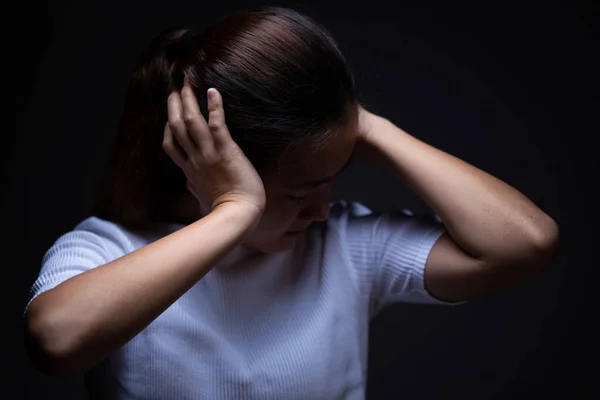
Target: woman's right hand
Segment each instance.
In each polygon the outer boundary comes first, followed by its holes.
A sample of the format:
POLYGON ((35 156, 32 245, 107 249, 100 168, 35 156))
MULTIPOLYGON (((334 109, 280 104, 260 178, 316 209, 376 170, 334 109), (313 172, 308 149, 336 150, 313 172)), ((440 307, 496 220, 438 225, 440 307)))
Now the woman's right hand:
POLYGON ((185 173, 187 180, 187 188, 199 201, 202 213, 206 215, 220 205, 231 203, 249 206, 261 215, 265 208, 266 200, 264 185, 257 171, 231 136, 226 125, 222 97, 216 89, 211 88, 207 91, 208 99, 208 124, 201 113, 194 92, 186 77, 180 94, 174 90, 168 98, 168 121, 164 130, 163 148, 170 157, 185 173))
POLYGON ((225 124, 221 96, 209 100, 209 124, 202 117, 191 87, 187 84, 180 95, 174 92, 168 99, 169 122, 165 128, 163 147, 176 164, 183 170, 188 180, 188 187, 207 211, 199 220, 136 250, 98 265, 105 255, 104 239, 93 234, 74 237, 65 235, 64 242, 54 249, 67 258, 51 267, 50 276, 65 267, 68 272, 72 249, 94 247, 98 252, 86 253, 83 259, 84 271, 40 294, 28 305, 25 317, 26 345, 32 360, 39 369, 50 374, 74 374, 91 369, 145 328, 210 271, 223 256, 245 240, 247 234, 253 232, 260 220, 265 206, 264 186, 257 172, 231 137, 225 124))

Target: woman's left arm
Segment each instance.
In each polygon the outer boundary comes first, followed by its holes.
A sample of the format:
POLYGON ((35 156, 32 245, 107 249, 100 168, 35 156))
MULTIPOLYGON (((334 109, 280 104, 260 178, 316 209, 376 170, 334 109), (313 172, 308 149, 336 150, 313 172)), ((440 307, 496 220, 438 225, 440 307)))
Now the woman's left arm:
POLYGON ((425 268, 425 287, 433 296, 445 301, 459 301, 482 297, 505 289, 535 275, 554 262, 560 232, 556 222, 516 189, 495 177, 453 156, 419 140, 396 126, 390 121, 360 108, 359 117, 359 140, 357 149, 362 155, 380 162, 391 169, 440 216, 447 230, 435 244, 430 253, 425 268))

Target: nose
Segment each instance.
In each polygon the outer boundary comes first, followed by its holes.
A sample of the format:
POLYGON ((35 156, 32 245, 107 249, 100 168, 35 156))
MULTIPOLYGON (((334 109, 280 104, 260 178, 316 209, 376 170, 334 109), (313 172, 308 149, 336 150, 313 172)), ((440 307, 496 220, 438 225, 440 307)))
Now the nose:
POLYGON ((330 211, 329 200, 329 191, 325 191, 327 192, 320 196, 309 203, 302 211, 299 215, 299 219, 314 221, 322 221, 326 220, 329 216, 330 211))
POLYGON ((329 215, 330 209, 328 202, 322 202, 315 206, 311 206, 306 208, 300 213, 299 218, 304 220, 317 221, 323 221, 327 219, 329 215))

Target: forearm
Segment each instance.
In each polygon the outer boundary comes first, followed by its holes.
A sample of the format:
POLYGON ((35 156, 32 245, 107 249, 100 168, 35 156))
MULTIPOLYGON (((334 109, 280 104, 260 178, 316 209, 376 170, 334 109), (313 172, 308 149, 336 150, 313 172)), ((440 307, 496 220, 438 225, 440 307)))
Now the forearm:
POLYGON ((441 217, 449 233, 458 245, 473 257, 500 262, 510 262, 514 260, 525 260, 533 256, 532 249, 548 247, 557 237, 557 227, 554 221, 521 193, 507 184, 485 172, 408 134, 389 121, 371 114, 371 134, 367 135, 368 146, 385 156, 379 158, 391 169, 441 217))
POLYGON ((44 359, 57 364, 47 368, 52 372, 68 372, 88 369, 115 349, 121 346, 142 330, 208 272, 216 262, 242 240, 257 218, 251 211, 235 206, 224 206, 216 209, 204 218, 138 250, 109 263, 76 276, 42 294, 32 301, 26 315, 30 336, 37 345, 44 359))

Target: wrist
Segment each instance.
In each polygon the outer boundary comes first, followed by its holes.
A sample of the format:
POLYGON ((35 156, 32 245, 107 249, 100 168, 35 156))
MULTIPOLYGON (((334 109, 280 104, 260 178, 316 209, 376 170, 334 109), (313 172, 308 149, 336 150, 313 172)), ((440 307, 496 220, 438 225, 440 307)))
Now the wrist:
POLYGON ((376 132, 380 131, 382 126, 387 120, 384 118, 365 109, 360 107, 359 111, 358 122, 358 137, 359 141, 366 143, 371 143, 376 132))
POLYGON ((243 228, 246 231, 252 231, 258 224, 262 217, 264 210, 259 207, 247 202, 225 202, 218 205, 213 209, 212 213, 223 214, 228 215, 232 222, 236 225, 243 228))
POLYGON ((377 146, 377 135, 384 127, 385 119, 362 108, 359 111, 359 118, 355 151, 357 158, 367 161, 374 161, 377 157, 376 144, 377 146))

